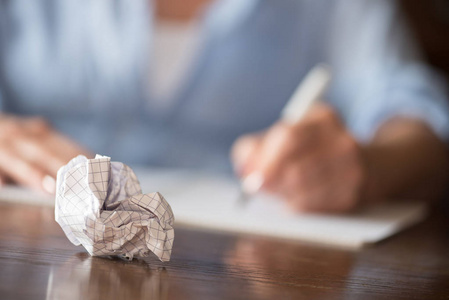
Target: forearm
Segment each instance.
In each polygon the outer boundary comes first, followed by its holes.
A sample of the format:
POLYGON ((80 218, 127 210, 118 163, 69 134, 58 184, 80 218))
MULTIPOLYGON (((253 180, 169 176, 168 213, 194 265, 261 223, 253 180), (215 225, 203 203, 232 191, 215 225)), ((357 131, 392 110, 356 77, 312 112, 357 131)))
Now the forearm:
POLYGON ((446 186, 449 179, 449 162, 447 148, 423 122, 404 118, 397 118, 385 123, 378 131, 371 143, 365 147, 363 151, 367 170, 366 184, 363 190, 363 198, 370 202, 380 201, 382 199, 423 199, 432 201, 440 198, 446 190, 446 186))

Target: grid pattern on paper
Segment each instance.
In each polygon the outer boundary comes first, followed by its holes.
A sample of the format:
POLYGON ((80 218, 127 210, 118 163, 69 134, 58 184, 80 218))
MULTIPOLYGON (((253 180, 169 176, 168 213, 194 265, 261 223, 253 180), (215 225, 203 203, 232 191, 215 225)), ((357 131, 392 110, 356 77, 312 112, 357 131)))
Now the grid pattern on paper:
POLYGON ((127 166, 121 163, 111 162, 109 157, 98 157, 90 160, 85 159, 85 163, 79 164, 67 170, 63 180, 58 181, 58 190, 56 204, 56 209, 58 209, 57 220, 70 240, 75 244, 82 244, 91 255, 122 255, 130 259, 135 255, 142 256, 148 255, 150 251, 157 255, 163 261, 169 261, 174 238, 173 224, 174 220, 173 212, 164 197, 158 193, 142 194, 139 182, 133 171, 127 166))

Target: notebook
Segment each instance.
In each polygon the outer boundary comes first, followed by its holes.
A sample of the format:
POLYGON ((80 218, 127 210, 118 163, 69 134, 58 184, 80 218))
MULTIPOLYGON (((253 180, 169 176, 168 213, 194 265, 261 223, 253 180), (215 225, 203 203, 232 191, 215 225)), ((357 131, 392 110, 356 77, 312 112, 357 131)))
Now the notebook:
MULTIPOLYGON (((171 205, 175 216, 175 225, 186 225, 204 229, 254 234, 287 239, 320 243, 357 249, 369 244, 373 244, 393 235, 406 228, 423 220, 427 214, 427 207, 423 202, 412 201, 384 204, 365 208, 351 214, 337 215, 313 214, 303 214, 293 213, 285 207, 282 201, 266 195, 257 195, 244 206, 238 201, 239 195, 239 185, 236 179, 218 174, 167 169, 135 169, 144 193, 159 191, 171 205)), ((54 206, 54 199, 43 194, 38 194, 17 186, 5 186, 0 189, 0 200, 6 201, 50 206, 54 206)))

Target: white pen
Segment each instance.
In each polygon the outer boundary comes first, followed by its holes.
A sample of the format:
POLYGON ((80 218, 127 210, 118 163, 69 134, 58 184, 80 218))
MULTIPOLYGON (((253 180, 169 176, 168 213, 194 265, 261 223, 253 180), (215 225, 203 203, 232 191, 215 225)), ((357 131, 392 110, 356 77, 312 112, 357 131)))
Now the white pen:
MULTIPOLYGON (((323 64, 319 64, 310 71, 299 85, 283 109, 280 117, 283 122, 294 125, 299 122, 310 109, 314 103, 321 99, 326 91, 330 83, 332 75, 329 66, 323 64)), ((242 204, 246 203, 250 196, 258 192, 264 183, 263 175, 256 171, 250 174, 241 180, 241 192, 240 201, 242 204)))

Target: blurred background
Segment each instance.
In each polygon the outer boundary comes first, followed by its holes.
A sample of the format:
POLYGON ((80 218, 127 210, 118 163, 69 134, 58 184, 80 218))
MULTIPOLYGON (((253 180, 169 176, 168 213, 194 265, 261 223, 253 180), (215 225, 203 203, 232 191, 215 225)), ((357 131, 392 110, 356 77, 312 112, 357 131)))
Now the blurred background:
POLYGON ((447 38, 449 35, 449 1, 445 0, 431 0, 427 1, 413 0, 401 0, 400 3, 416 38, 422 48, 428 62, 440 70, 444 72, 447 80, 449 73, 449 39, 447 38))
MULTIPOLYGON (((346 0, 333 1, 259 0, 166 0, 106 1, 42 0, 29 3, 25 0, 0 1, 0 110, 12 117, 8 119, 22 130, 32 127, 26 121, 28 117, 39 116, 48 121, 53 133, 60 132, 74 141, 66 147, 78 151, 60 151, 63 157, 49 170, 52 175, 64 161, 80 152, 73 144, 78 143, 92 153, 100 153, 130 165, 204 169, 232 173, 233 169, 229 156, 233 143, 242 135, 264 131, 277 122, 283 108, 301 81, 314 66, 324 62, 332 67, 333 79, 322 100, 335 112, 337 122, 358 145, 370 146, 379 129, 390 120, 403 118, 421 121, 439 150, 449 138, 449 85, 421 60, 413 38, 417 41, 427 61, 448 78, 449 68, 449 2, 441 0, 354 1, 346 0), (403 16, 410 27, 404 26, 403 16)), ((28 131, 32 138, 25 142, 12 135, 0 145, 7 157, 17 156, 32 167, 37 164, 45 170, 48 157, 36 159, 35 147, 43 147, 51 153, 59 142, 45 143, 28 131)), ((3 168, 6 174, 15 167, 3 168)), ((425 153, 417 161, 432 155, 425 153)))
MULTIPOLYGON (((449 1, 445 0, 429 0, 425 1, 419 0, 400 0, 401 8, 405 14, 416 39, 419 43, 428 62, 445 74, 446 78, 449 78, 449 1)), ((181 1, 173 0, 157 0, 156 14, 158 23, 174 24, 177 31, 182 32, 184 26, 189 26, 197 13, 204 9, 212 0, 185 0, 181 1)))

